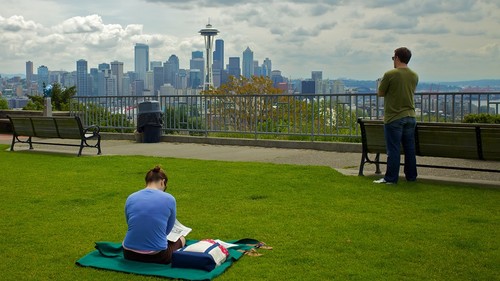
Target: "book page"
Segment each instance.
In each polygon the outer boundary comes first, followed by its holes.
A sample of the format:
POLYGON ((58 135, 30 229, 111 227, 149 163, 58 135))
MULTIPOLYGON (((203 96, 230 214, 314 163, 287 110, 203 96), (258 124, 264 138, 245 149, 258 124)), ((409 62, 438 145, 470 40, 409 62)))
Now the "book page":
POLYGON ((230 247, 235 247, 239 246, 239 245, 226 242, 225 242, 221 240, 217 239, 218 240, 213 240, 218 243, 227 249, 232 248, 230 247))
POLYGON ((167 239, 170 241, 175 242, 182 236, 186 237, 192 230, 192 229, 183 225, 176 219, 173 227, 171 231, 167 236, 167 239))

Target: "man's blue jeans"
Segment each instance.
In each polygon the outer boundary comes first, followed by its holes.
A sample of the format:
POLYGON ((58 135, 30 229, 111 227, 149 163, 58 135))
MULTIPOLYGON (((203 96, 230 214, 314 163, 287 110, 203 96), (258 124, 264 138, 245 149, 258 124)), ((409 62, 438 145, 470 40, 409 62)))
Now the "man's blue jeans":
POLYGON ((387 170, 384 179, 388 182, 397 183, 399 177, 401 146, 402 144, 404 151, 404 171, 407 181, 415 181, 417 177, 415 141, 415 137, 416 119, 413 117, 405 117, 384 125, 384 129, 387 153, 387 170))

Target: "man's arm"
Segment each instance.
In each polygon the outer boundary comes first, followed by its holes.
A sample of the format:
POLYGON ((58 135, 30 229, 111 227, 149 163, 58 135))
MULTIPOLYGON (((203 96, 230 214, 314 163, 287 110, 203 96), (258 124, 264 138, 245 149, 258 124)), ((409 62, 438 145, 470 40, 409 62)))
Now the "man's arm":
POLYGON ((385 73, 383 77, 381 80, 379 80, 377 84, 378 84, 377 95, 380 97, 384 97, 386 93, 388 86, 388 79, 385 73))

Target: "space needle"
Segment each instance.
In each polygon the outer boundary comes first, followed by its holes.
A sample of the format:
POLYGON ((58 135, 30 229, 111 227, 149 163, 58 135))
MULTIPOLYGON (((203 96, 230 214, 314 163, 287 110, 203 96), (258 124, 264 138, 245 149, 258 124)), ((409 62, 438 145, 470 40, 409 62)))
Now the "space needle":
POLYGON ((206 56, 205 74, 204 83, 204 90, 208 90, 213 84, 213 71, 212 69, 213 53, 214 38, 219 32, 217 29, 213 28, 209 22, 205 28, 198 32, 203 36, 205 40, 206 56))

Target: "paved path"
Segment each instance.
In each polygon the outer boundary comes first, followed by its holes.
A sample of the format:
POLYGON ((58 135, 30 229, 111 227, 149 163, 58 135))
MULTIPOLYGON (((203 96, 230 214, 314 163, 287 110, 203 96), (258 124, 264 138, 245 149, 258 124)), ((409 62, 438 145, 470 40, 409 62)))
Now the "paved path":
MULTIPOLYGON (((229 161, 260 162, 284 164, 328 166, 348 175, 357 175, 361 156, 360 153, 346 153, 300 149, 267 148, 257 147, 200 144, 184 143, 167 143, 167 142, 148 144, 124 140, 104 140, 102 144, 103 155, 136 155, 157 156, 192 159, 229 161)), ((488 173, 439 169, 419 168, 419 179, 426 180, 453 182, 460 184, 474 184, 500 187, 500 173, 488 173)), ((500 162, 490 162, 470 160, 450 159, 425 157, 417 159, 419 163, 472 167, 480 167, 500 170, 500 162)), ((35 151, 49 151, 76 154, 79 148, 73 147, 35 145, 35 151)), ((365 165, 365 176, 376 176, 374 173, 375 169, 374 165, 365 165)), ((10 144, 11 135, 0 135, 0 143, 10 144)), ((82 153, 87 156, 95 155, 96 149, 85 148, 82 153)), ((21 144, 16 144, 16 150, 26 150, 29 146, 21 144)), ((381 170, 385 170, 384 164, 381 170)))

